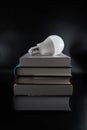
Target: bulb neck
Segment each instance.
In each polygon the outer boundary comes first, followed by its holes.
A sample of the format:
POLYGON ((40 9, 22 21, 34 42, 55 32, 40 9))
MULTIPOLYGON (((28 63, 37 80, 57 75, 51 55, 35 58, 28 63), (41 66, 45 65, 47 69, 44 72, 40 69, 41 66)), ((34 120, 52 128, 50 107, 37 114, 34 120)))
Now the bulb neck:
POLYGON ((39 49, 36 45, 35 47, 30 48, 28 52, 29 52, 29 54, 33 56, 39 54, 39 49))

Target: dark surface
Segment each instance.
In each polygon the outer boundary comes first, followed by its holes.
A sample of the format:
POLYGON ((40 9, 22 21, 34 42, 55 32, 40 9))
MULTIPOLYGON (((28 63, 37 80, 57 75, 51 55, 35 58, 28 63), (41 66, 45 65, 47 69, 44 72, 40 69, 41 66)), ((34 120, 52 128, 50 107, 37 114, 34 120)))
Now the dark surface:
POLYGON ((2 80, 1 86, 2 86, 0 90, 0 101, 1 99, 0 106, 0 117, 1 121, 0 123, 4 126, 13 127, 13 125, 16 129, 18 127, 23 128, 21 127, 29 128, 46 129, 44 128, 53 129, 55 128, 63 130, 65 129, 68 130, 74 129, 72 130, 86 130, 87 128, 86 122, 87 120, 87 86, 86 82, 87 78, 86 75, 78 74, 72 74, 72 78, 71 81, 73 85, 74 90, 73 93, 72 97, 70 101, 70 103, 72 110, 71 112, 59 111, 24 111, 26 112, 20 111, 14 111, 12 99, 13 97, 13 90, 14 76, 11 75, 13 74, 9 74, 7 80, 4 76, 5 80, 3 79, 2 80), (4 80, 4 82, 2 81, 4 80))

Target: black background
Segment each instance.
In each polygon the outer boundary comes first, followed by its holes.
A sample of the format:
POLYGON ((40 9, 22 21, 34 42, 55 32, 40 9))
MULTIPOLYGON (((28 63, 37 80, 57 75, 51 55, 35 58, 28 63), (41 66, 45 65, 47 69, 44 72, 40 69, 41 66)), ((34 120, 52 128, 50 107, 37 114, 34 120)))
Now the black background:
POLYGON ((86 100, 86 90, 87 92, 86 86, 87 88, 86 82, 87 76, 86 78, 87 66, 86 60, 87 58, 87 11, 86 4, 83 0, 82 2, 78 1, 76 2, 56 2, 58 3, 52 2, 41 2, 40 5, 37 3, 29 4, 28 8, 0 8, 0 105, 0 115, 1 123, 3 126, 8 126, 12 128, 13 128, 13 125, 16 129, 19 125, 19 128, 24 126, 26 128, 35 128, 46 129, 44 128, 51 129, 59 129, 73 129, 84 130, 87 128, 86 121, 86 105, 87 107, 86 100), (13 72, 14 67, 18 64, 19 60, 19 57, 26 53, 30 47, 35 45, 40 42, 41 42, 46 39, 49 35, 53 35, 52 34, 58 35, 62 37, 65 43, 65 47, 63 51, 66 54, 71 56, 72 62, 72 82, 74 87, 74 91, 72 99, 72 105, 73 111, 69 113, 70 112, 26 112, 14 112, 12 104, 13 90, 14 77, 13 72))

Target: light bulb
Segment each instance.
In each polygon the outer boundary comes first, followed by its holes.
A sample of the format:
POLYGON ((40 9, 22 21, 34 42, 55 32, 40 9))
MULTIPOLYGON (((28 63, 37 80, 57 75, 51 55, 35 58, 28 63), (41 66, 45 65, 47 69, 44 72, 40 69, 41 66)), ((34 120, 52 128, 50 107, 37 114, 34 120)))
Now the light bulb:
POLYGON ((45 55, 52 55, 50 56, 55 55, 57 55, 61 53, 63 51, 64 47, 64 43, 63 39, 59 36, 55 35, 52 35, 50 36, 43 41, 44 42, 39 43, 35 46, 30 48, 28 51, 30 55, 38 55, 36 54, 45 55))

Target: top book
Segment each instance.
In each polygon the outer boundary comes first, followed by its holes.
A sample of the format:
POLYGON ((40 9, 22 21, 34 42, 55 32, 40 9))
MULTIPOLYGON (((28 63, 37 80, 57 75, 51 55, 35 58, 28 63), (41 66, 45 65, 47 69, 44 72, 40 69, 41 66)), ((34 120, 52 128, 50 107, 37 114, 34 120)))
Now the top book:
POLYGON ((71 57, 68 56, 62 53, 56 56, 39 56, 41 55, 30 56, 29 53, 26 53, 26 54, 19 58, 19 60, 20 66, 29 67, 70 67, 71 65, 71 57))

